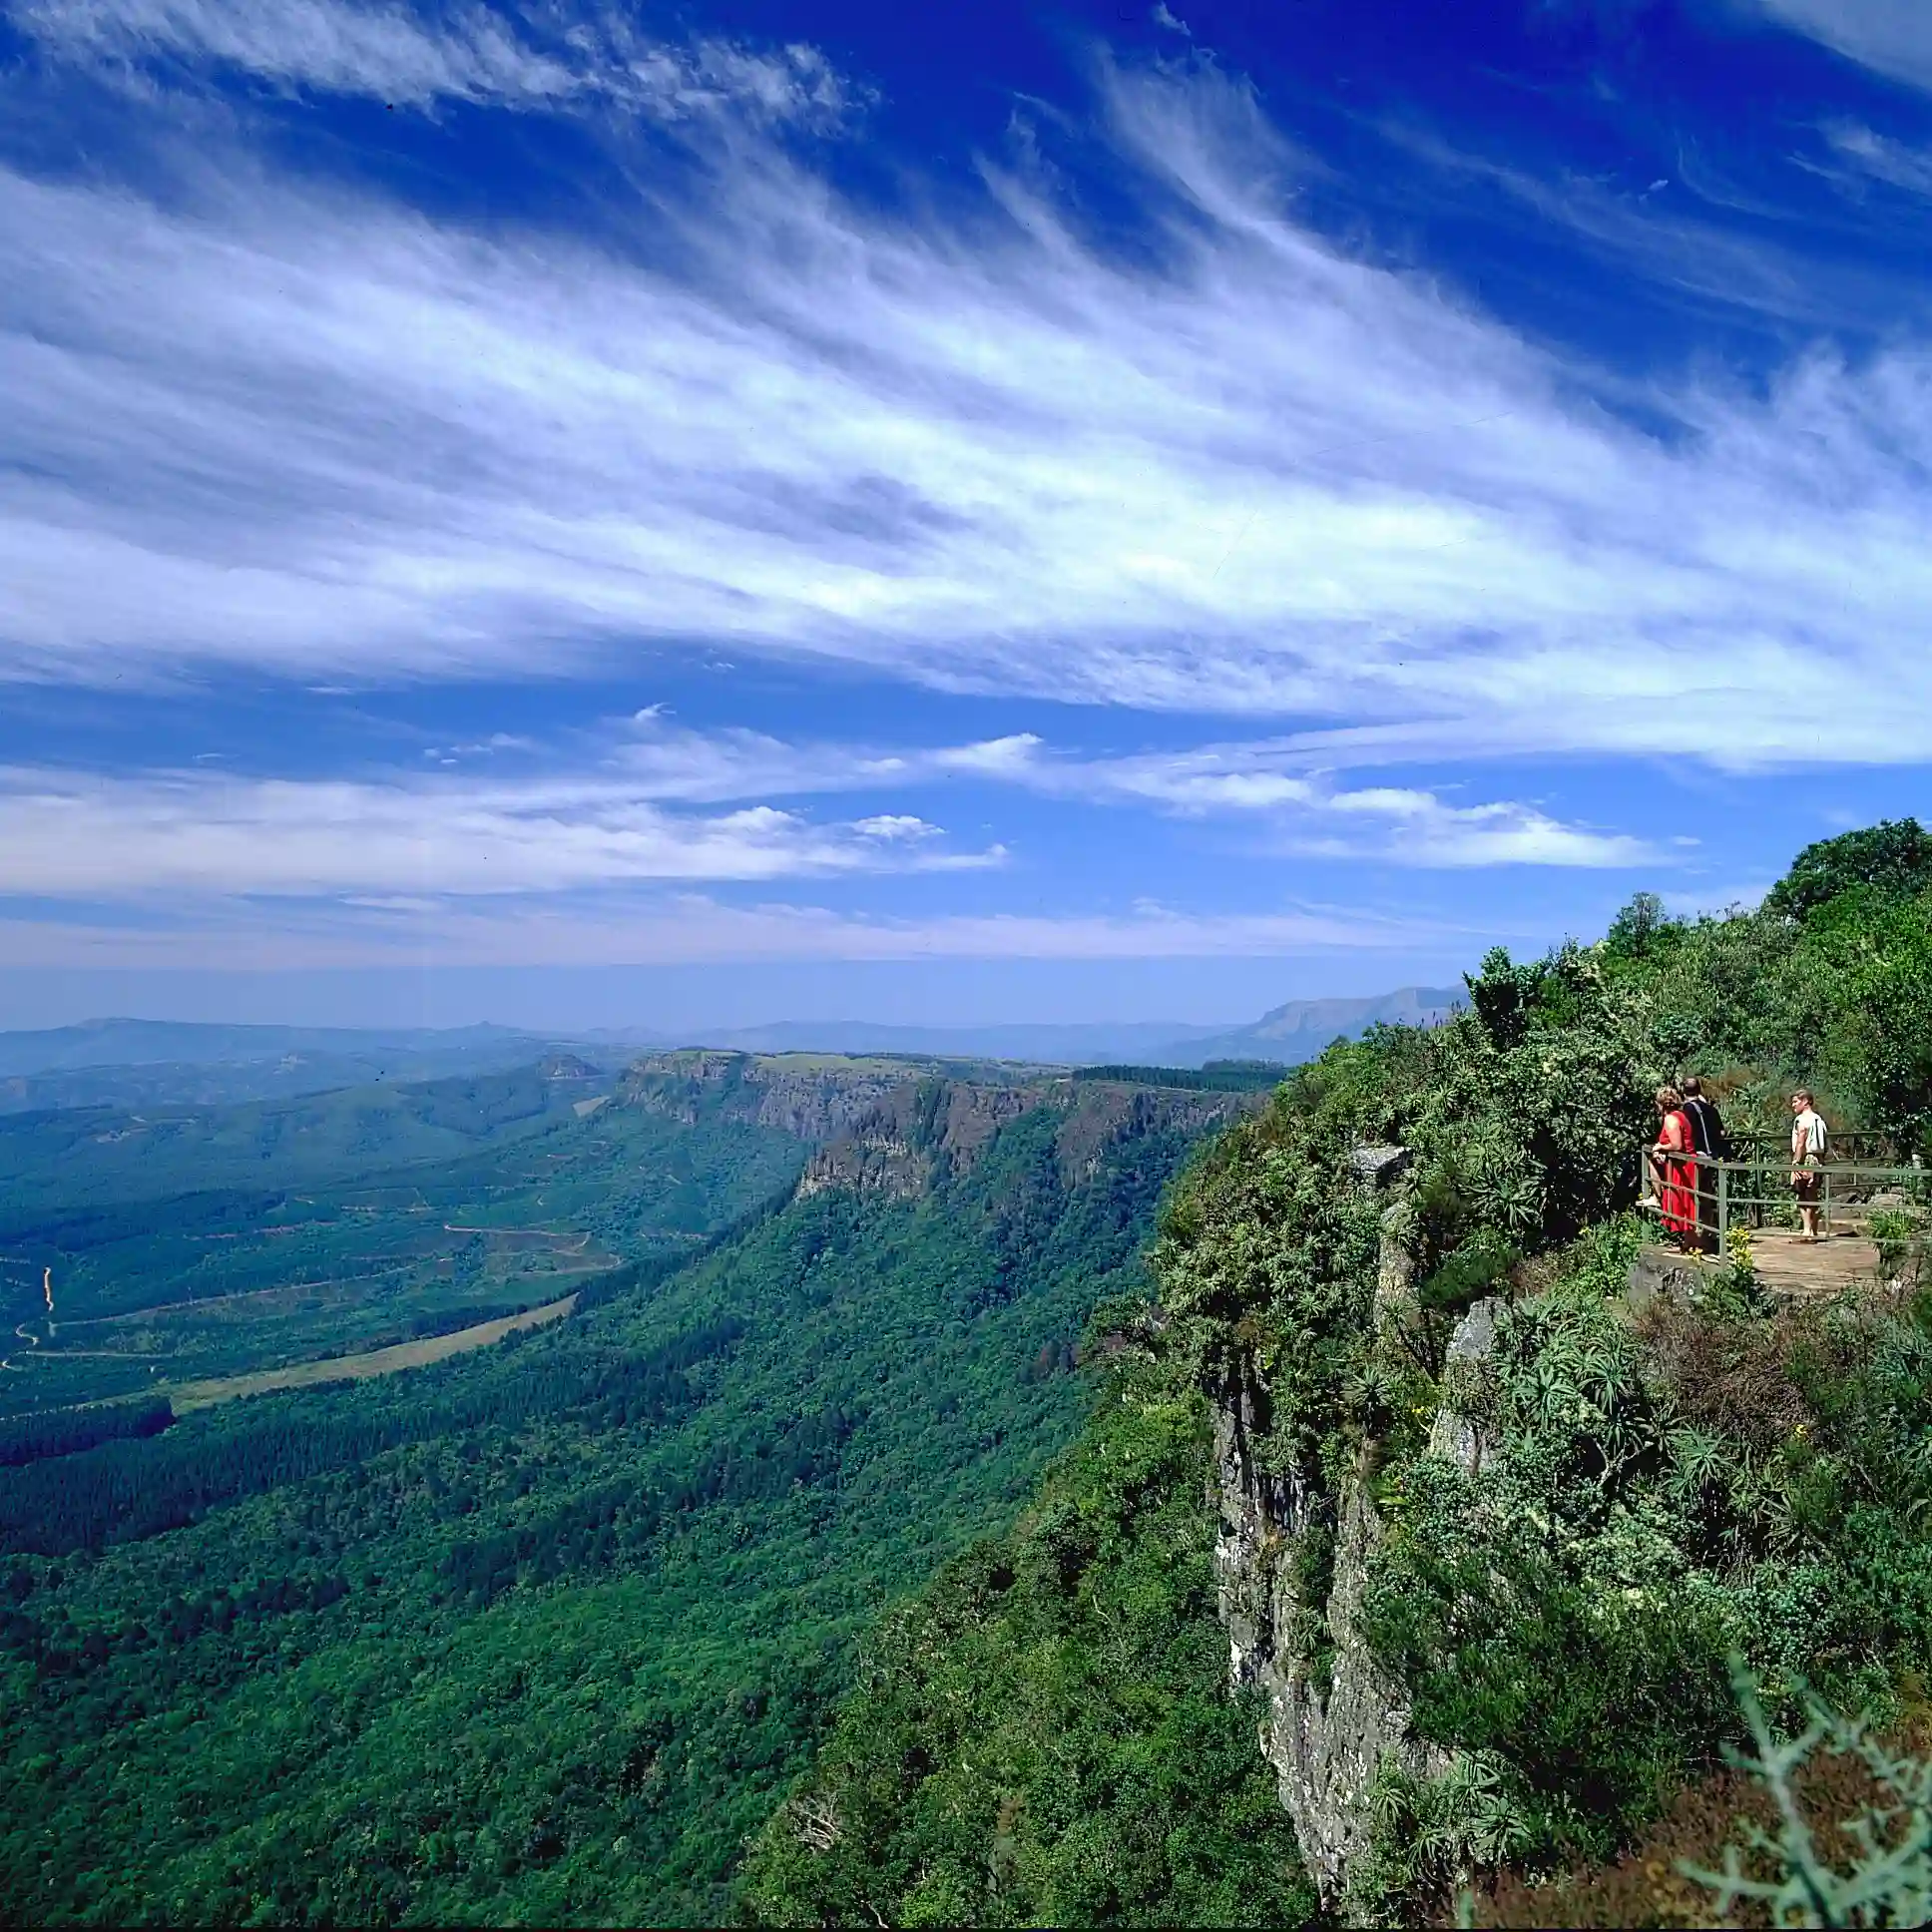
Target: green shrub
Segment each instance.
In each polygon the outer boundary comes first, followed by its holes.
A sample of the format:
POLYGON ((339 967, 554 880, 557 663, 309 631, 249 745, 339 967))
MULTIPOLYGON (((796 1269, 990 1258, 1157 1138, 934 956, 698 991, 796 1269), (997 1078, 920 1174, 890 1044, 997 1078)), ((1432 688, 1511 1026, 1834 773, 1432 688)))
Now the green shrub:
POLYGON ((1872 1212, 1867 1221, 1867 1231, 1877 1246, 1880 1272, 1894 1278, 1903 1272, 1923 1229, 1923 1223, 1917 1215, 1904 1210, 1885 1209, 1872 1212))

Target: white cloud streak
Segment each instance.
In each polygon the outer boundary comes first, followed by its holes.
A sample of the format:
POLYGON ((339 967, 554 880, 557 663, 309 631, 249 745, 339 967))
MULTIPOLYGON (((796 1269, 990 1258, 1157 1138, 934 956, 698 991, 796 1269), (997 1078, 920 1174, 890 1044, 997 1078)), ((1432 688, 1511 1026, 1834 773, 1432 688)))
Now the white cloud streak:
POLYGON ((401 901, 355 908, 279 906, 271 923, 242 908, 227 918, 166 925, 26 919, 0 922, 0 954, 8 966, 233 971, 409 965, 655 965, 756 960, 1109 959, 1263 957, 1468 948, 1473 935, 1431 923, 1315 908, 1200 916, 1149 905, 1127 915, 1048 916, 955 914, 925 920, 866 918, 798 904, 726 905, 702 894, 611 903, 522 906, 513 920, 468 907, 401 901))
POLYGON ((1341 787, 1329 773, 1310 769, 1309 753, 1294 739, 1211 745, 1112 759, 1054 760, 1040 755, 1039 741, 1024 735, 963 748, 949 756, 953 769, 984 771, 1053 795, 1149 804, 1184 815, 1233 814, 1265 817, 1281 849, 1320 856, 1374 858, 1414 866, 1457 867, 1508 864, 1608 867, 1663 861, 1660 853, 1643 839, 1563 823, 1531 805, 1506 800, 1455 806, 1427 790, 1394 786, 1341 787))
POLYGON ((1741 6, 1816 41, 1875 71, 1919 87, 1932 88, 1932 15, 1919 0, 1738 0, 1741 6))
POLYGON ((558 113, 609 110, 676 124, 727 111, 769 125, 837 126, 863 97, 811 46, 796 43, 761 52, 715 36, 680 46, 649 39, 617 10, 575 18, 561 31, 544 32, 544 16, 522 9, 461 5, 429 17, 399 5, 345 4, 343 0, 14 0, 13 18, 46 52, 108 74, 147 75, 161 62, 242 74, 277 89, 366 97, 394 106, 433 109, 448 103, 558 113))
MULTIPOLYGON (((897 809, 824 823, 768 800, 977 781, 1061 800, 1259 821, 1272 849, 1428 867, 1522 864, 1585 867, 1667 861, 1638 839, 1565 824, 1519 802, 1452 803, 1410 787, 1340 787, 1282 740, 1109 758, 1056 756, 1032 733, 959 745, 885 751, 826 743, 795 745, 752 731, 694 732, 645 719, 587 771, 495 778, 457 771, 296 780, 244 776, 207 767, 109 777, 0 766, 0 894, 87 903, 177 897, 335 895, 364 905, 403 899, 558 895, 643 881, 760 881, 808 875, 984 870, 1007 862, 1004 845, 961 851, 927 817, 897 809)), ((473 753, 528 747, 515 743, 462 747, 473 753)))
POLYGON ((764 804, 707 816, 667 811, 623 786, 580 784, 478 785, 455 780, 380 783, 234 779, 205 771, 130 779, 88 778, 44 771, 0 770, 0 893, 66 900, 195 895, 416 894, 466 897, 565 892, 635 880, 761 881, 804 874, 980 868, 1001 863, 1003 851, 960 852, 946 847, 939 828, 907 815, 824 826, 764 804))
POLYGON ((1839 122, 1826 125, 1820 132, 1833 153, 1862 174, 1915 195, 1932 198, 1932 150, 1917 148, 1883 135, 1857 122, 1839 122))
POLYGON ((1027 182, 988 171, 997 214, 891 223, 745 136, 690 194, 641 211, 624 256, 550 235, 479 233, 236 168, 165 210, 131 192, 0 174, 0 662, 12 677, 95 682, 211 659, 277 674, 391 681, 471 674, 554 675, 692 641, 857 663, 938 688, 1160 710, 1301 717, 1303 748, 1334 761, 1560 751, 1673 752, 1739 765, 1932 757, 1932 556, 1923 542, 1932 456, 1932 352, 1910 341, 1857 368, 1820 351, 1798 358, 1763 397, 1690 384, 1645 396, 1672 435, 1641 434, 1583 398, 1577 372, 1420 280, 1346 259, 1287 218, 1276 183, 1292 163, 1245 91, 1207 72, 1186 80, 1102 72, 1100 88, 1121 179, 1141 182, 1168 265, 1130 267, 1099 253, 1027 182))

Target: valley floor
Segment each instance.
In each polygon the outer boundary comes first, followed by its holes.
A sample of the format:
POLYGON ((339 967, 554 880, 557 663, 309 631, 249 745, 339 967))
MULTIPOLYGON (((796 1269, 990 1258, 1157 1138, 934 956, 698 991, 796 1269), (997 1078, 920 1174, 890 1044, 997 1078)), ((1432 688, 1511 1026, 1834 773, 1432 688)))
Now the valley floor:
POLYGON ((179 1414, 245 1396, 347 1380, 360 1380, 429 1365, 497 1342, 513 1332, 542 1326, 570 1315, 579 1297, 575 1293, 519 1314, 473 1325, 449 1334, 409 1341, 373 1350, 234 1376, 213 1378, 173 1387, 158 1383, 156 1393, 168 1395, 179 1414))

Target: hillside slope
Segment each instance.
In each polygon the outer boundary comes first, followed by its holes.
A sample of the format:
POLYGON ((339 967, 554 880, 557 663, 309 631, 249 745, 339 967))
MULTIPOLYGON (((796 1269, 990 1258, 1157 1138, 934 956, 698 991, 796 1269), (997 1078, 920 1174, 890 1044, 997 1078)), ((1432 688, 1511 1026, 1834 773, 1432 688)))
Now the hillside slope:
POLYGON ((575 1097, 533 1064, 507 1071, 395 1086, 369 1086, 236 1106, 169 1106, 147 1113, 89 1107, 0 1116, 0 1224, 11 1230, 38 1208, 151 1199, 167 1193, 228 1187, 287 1188, 409 1163, 463 1156, 479 1146, 534 1131, 575 1097))
MULTIPOLYGON (((1781 1722, 1801 1717, 1800 1681, 1882 1725, 1910 1717, 1932 1664, 1932 1295, 1921 1275, 1928 1202, 1910 1169, 1897 1183, 1884 1269, 1841 1301, 1774 1309, 1736 1256, 1679 1270, 1690 1284, 1641 1305, 1631 1297, 1637 1151, 1655 1132, 1654 1086, 1687 1067, 1707 1075, 1735 1128, 1775 1128, 1793 1079, 1814 1085, 1836 1126, 1873 1130, 1898 1158, 1932 1151, 1932 866, 1889 862, 1926 846, 1914 825, 1814 846, 1759 914, 1682 924, 1640 898, 1601 943, 1524 966, 1495 951, 1449 1023, 1334 1046, 1197 1164, 1169 1209, 1153 1260, 1160 1305, 1121 1320, 1122 1374, 1023 1520, 905 1606, 869 1651, 865 1676, 818 1761, 769 1822, 749 1863, 745 1904, 767 1923, 1181 1917, 1211 1880, 1198 1849, 1255 1832, 1252 1774, 1263 1763, 1323 1911, 1365 1924, 1443 1913, 1461 1883, 1601 1862, 1634 1842, 1742 1735, 1726 1659, 1740 1652, 1781 1722), (1134 1765, 1132 1815, 1115 1816, 1103 1782, 1070 1803, 1068 1780, 1098 1762, 1134 1765), (1222 1718, 1189 1664, 1212 1644, 1222 1718), (1238 1714, 1260 1752, 1222 1751, 1238 1714)), ((1623 1891, 1667 1923, 1684 1900, 1645 1906, 1641 1871, 1623 1891)), ((1720 1863, 1723 1817, 1690 1849, 1720 1863)))

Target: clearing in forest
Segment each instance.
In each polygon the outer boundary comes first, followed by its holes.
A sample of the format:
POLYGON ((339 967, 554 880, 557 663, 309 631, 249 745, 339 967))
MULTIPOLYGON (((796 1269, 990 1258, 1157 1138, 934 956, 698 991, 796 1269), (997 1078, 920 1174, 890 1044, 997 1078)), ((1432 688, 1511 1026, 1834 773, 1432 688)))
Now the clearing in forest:
POLYGON ((577 1300, 576 1293, 520 1313, 481 1323, 443 1335, 413 1340, 363 1352, 253 1372, 187 1383, 172 1389, 162 1384, 155 1392, 168 1395, 177 1414, 253 1394, 343 1380, 371 1378, 438 1362, 460 1353, 491 1345, 511 1332, 544 1325, 570 1314, 577 1300))

